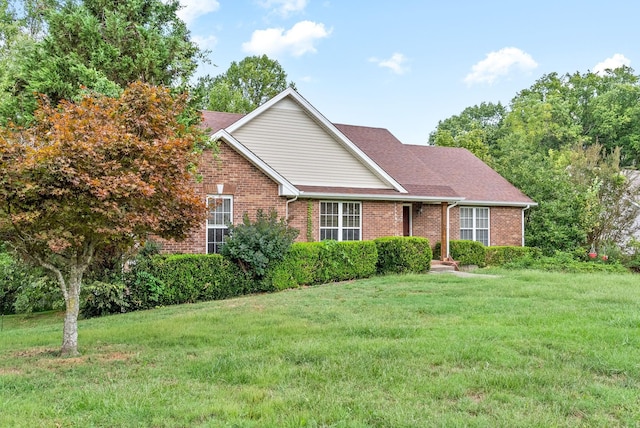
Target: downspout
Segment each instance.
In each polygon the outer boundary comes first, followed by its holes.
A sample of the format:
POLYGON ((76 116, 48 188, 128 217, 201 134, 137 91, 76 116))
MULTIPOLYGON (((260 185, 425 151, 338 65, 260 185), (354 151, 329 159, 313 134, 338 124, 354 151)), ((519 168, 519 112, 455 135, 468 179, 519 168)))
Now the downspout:
POLYGON ((526 246, 525 245, 525 211, 529 209, 530 209, 530 204, 528 205, 522 209, 522 223, 521 221, 522 229, 521 233, 522 241, 522 247, 526 246))
POLYGON ((288 223, 289 219, 289 204, 297 200, 298 199, 298 195, 297 195, 292 199, 288 199, 286 202, 285 218, 287 221, 288 223))
POLYGON ((446 229, 446 249, 447 259, 451 258, 450 257, 450 209, 458 205, 459 201, 457 201, 451 205, 447 205, 446 224, 447 222, 446 229))

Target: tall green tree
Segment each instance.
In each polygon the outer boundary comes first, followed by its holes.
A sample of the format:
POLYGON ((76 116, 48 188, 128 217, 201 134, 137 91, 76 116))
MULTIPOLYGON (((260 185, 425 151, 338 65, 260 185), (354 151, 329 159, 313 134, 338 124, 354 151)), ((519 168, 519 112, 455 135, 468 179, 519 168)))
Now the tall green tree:
POLYGON ((203 54, 191 39, 185 24, 175 15, 180 5, 178 0, 124 0, 115 2, 104 0, 70 0, 61 5, 53 1, 17 0, 13 9, 26 11, 23 20, 13 14, 12 21, 30 41, 11 44, 9 49, 3 53, 0 62, 12 64, 12 73, 4 73, 1 100, 5 104, 0 106, 6 118, 23 122, 28 120, 36 106, 34 93, 44 94, 54 103, 64 99, 77 99, 87 92, 96 92, 112 96, 118 96, 129 82, 139 81, 171 87, 180 87, 187 84, 203 54), (42 22, 36 35, 24 30, 38 20, 42 22), (26 7, 37 2, 38 7, 26 7))
POLYGON ((487 163, 491 163, 491 149, 495 146, 500 135, 502 123, 507 110, 501 103, 484 103, 466 108, 459 115, 455 115, 439 122, 435 131, 429 135, 429 145, 466 148, 487 163))
POLYGON ((637 167, 640 160, 640 85, 631 68, 624 67, 602 73, 578 73, 561 75, 554 73, 544 75, 531 86, 517 93, 507 108, 485 103, 465 109, 462 113, 439 122, 437 129, 430 136, 430 144, 466 147, 495 168, 506 178, 538 202, 538 206, 527 211, 526 239, 528 244, 540 247, 550 254, 555 250, 570 250, 580 246, 600 245, 612 241, 623 242, 634 230, 638 209, 628 201, 638 201, 638 191, 625 169, 637 167))
POLYGON ((529 244, 541 247, 550 252, 556 249, 571 249, 583 245, 594 245, 613 240, 622 241, 622 237, 631 233, 637 211, 628 201, 637 199, 637 189, 625 178, 623 168, 634 165, 636 157, 634 143, 640 135, 628 119, 634 117, 636 80, 629 69, 623 68, 601 76, 591 73, 559 76, 555 74, 545 75, 531 87, 520 92, 511 102, 509 112, 505 117, 501 136, 494 154, 494 165, 500 173, 539 203, 539 206, 530 210, 527 225, 527 236, 529 244))
POLYGON ((209 110, 236 113, 248 113, 261 105, 288 87, 296 88, 293 82, 287 83, 287 74, 277 60, 271 59, 265 55, 260 56, 248 56, 238 63, 234 61, 226 72, 212 79, 202 79, 199 84, 204 88, 205 96, 202 102, 202 107, 209 110))

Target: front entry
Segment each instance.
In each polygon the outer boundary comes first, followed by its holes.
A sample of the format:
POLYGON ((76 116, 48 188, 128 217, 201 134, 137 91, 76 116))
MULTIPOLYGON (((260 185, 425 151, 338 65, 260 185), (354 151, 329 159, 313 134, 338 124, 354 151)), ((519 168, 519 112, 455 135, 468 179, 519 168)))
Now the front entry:
POLYGON ((403 205, 403 236, 412 236, 412 220, 411 216, 412 214, 411 205, 403 205))

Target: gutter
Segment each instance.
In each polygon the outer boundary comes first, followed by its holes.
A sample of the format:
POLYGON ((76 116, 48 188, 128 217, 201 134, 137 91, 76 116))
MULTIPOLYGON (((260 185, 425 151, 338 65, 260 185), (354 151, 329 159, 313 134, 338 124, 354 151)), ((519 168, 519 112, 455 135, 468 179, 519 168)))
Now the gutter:
POLYGON ((521 235, 522 239, 522 247, 526 246, 525 245, 525 211, 531 208, 531 205, 528 205, 522 209, 522 223, 521 221, 522 229, 521 235))
POLYGON ((370 200, 404 202, 416 202, 435 203, 446 202, 451 203, 453 202, 457 204, 465 199, 461 197, 437 197, 411 196, 404 194, 369 194, 347 193, 310 192, 300 191, 299 197, 300 196, 304 198, 332 200, 370 200))
POLYGON ((297 200, 298 199, 298 195, 297 195, 292 198, 294 199, 289 199, 286 201, 285 218, 288 223, 289 219, 289 204, 297 200))

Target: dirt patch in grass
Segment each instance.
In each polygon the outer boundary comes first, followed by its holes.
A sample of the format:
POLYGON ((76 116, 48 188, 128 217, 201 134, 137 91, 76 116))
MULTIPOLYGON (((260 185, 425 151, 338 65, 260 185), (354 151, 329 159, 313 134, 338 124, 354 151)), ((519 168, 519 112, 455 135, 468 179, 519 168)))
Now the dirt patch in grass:
POLYGON ((23 373, 23 371, 18 369, 12 368, 0 368, 0 376, 5 375, 22 375, 23 373))
POLYGON ((28 349, 30 350, 18 351, 12 355, 16 358, 36 358, 35 365, 50 369, 54 369, 71 365, 99 363, 105 363, 117 361, 128 361, 137 355, 132 352, 125 352, 106 348, 104 349, 97 349, 95 353, 73 357, 61 357, 59 349, 43 348, 28 349))

